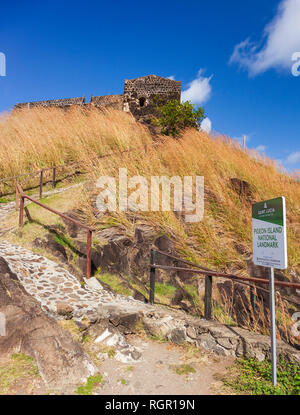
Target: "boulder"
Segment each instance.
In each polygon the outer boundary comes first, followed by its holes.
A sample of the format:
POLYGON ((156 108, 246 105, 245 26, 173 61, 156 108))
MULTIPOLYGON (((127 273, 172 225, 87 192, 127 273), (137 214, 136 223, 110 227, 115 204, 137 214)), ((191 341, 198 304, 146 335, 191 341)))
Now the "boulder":
POLYGON ((4 259, 0 258, 0 311, 5 318, 5 335, 0 337, 0 353, 3 358, 7 358, 14 353, 24 353, 34 358, 39 370, 41 376, 47 388, 56 389, 66 388, 73 390, 79 384, 86 381, 87 378, 95 373, 95 366, 90 358, 79 343, 75 342, 70 333, 61 328, 55 320, 47 316, 42 310, 38 301, 28 294, 20 284, 17 278, 11 271, 8 265, 4 259))

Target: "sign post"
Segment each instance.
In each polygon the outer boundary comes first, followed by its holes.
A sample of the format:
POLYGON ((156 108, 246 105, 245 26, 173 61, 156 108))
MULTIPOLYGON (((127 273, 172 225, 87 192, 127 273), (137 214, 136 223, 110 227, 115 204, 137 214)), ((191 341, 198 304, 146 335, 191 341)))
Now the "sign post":
POLYGON ((252 223, 253 245, 253 264, 270 268, 269 273, 269 289, 270 293, 269 301, 271 324, 271 347, 272 369, 272 383, 276 387, 277 379, 276 339, 275 304, 274 277, 274 268, 283 269, 287 269, 287 253, 286 230, 286 210, 284 196, 261 202, 252 205, 252 223))

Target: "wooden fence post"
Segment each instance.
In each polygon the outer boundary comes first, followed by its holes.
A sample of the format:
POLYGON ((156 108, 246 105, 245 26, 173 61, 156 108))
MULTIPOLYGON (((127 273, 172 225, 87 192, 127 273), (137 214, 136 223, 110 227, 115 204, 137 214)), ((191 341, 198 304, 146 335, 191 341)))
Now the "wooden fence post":
POLYGON ((87 246, 86 263, 86 278, 89 279, 91 275, 91 254, 92 236, 92 232, 93 231, 89 230, 87 232, 87 246))
POLYGON ((19 195, 18 186, 17 188, 18 184, 16 181, 16 199, 15 210, 17 211, 19 208, 19 195))
POLYGON ((43 183, 43 170, 41 170, 40 173, 40 191, 39 198, 42 199, 43 183))
POLYGON ((55 188, 56 184, 56 169, 54 166, 53 170, 52 185, 53 188, 55 188))
POLYGON ((22 227, 23 226, 23 222, 24 208, 24 198, 21 194, 20 204, 19 219, 19 227, 22 227))
MULTIPOLYGON (((155 290, 155 270, 157 270, 153 267, 150 267, 150 291, 149 300, 151 304, 154 304, 155 290)), ((150 254, 150 265, 155 265, 155 250, 151 249, 150 254)))
POLYGON ((206 276, 205 279, 205 305, 205 319, 207 320, 211 320, 212 318, 212 276, 206 276))
POLYGON ((257 311, 256 307, 257 291, 255 284, 252 284, 251 288, 250 286, 250 297, 253 313, 256 318, 257 311))

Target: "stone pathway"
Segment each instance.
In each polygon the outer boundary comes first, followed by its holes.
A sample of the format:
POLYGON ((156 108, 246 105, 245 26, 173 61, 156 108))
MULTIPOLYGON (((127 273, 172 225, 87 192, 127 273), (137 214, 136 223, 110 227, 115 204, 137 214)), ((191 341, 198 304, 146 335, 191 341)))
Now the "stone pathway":
POLYGON ((40 302, 42 309, 53 317, 70 313, 75 319, 96 312, 99 306, 109 305, 128 312, 133 311, 144 310, 151 307, 130 297, 125 297, 106 291, 95 278, 86 281, 83 287, 75 276, 61 266, 50 260, 42 256, 31 252, 25 248, 3 241, 0 244, 0 256, 6 260, 12 272, 16 274, 26 291, 40 302))
POLYGON ((6 220, 7 216, 14 212, 15 210, 15 202, 9 202, 7 203, 0 203, 0 236, 2 236, 9 232, 12 229, 8 227, 7 228, 6 220))
MULTIPOLYGON (((0 256, 6 260, 12 272, 16 274, 26 291, 40 302, 42 309, 53 317, 58 318, 62 315, 70 314, 75 318, 80 318, 85 315, 95 313, 100 306, 106 306, 114 307, 121 311, 134 312, 153 308, 130 297, 124 297, 112 293, 104 289, 98 281, 94 278, 87 280, 83 286, 80 283, 77 278, 64 268, 53 261, 32 252, 24 248, 5 241, 0 241, 0 256)), ((10 230, 5 224, 7 216, 15 211, 15 202, 9 202, 4 204, 0 203, 0 237, 10 230)), ((80 185, 79 183, 65 188, 52 190, 44 193, 44 196, 60 193, 80 185)))

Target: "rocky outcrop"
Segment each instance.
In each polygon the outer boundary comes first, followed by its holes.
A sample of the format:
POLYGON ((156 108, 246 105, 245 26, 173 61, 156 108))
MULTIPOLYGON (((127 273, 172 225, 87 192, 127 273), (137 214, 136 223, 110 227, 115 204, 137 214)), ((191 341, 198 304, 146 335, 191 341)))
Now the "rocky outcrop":
MULTIPOLYGON (((158 306, 149 306, 142 302, 105 292, 103 288, 95 278, 86 281, 86 288, 77 290, 77 298, 71 303, 66 303, 66 294, 63 301, 56 305, 56 318, 70 318, 69 314, 81 325, 80 320, 85 316, 89 323, 83 329, 100 337, 98 341, 103 338, 102 334, 107 330, 114 338, 121 354, 128 353, 133 359, 134 353, 118 336, 118 332, 122 336, 134 333, 139 333, 143 328, 148 334, 167 339, 174 343, 181 343, 186 342, 216 353, 222 355, 241 357, 252 357, 262 360, 270 356, 270 341, 269 337, 250 332, 237 327, 226 326, 216 322, 192 317, 183 312, 167 310, 158 306), (92 295, 95 300, 92 308, 79 309, 83 296, 92 295), (76 313, 70 309, 70 304, 74 308, 78 309, 76 313)), ((5 261, 1 260, 0 299, 0 312, 4 313, 7 319, 7 335, 0 338, 0 353, 6 353, 23 352, 35 358, 41 373, 48 385, 54 385, 63 382, 72 385, 90 374, 93 370, 92 363, 85 354, 80 345, 75 343, 69 335, 57 326, 56 322, 43 313, 40 306, 45 300, 37 293, 32 290, 32 297, 24 291, 22 284, 27 284, 26 279, 11 272, 16 256, 8 255, 13 253, 7 252, 9 267, 5 261)), ((285 359, 300 363, 300 352, 278 340, 278 353, 285 359)), ((35 255, 31 253, 31 259, 35 261, 35 255)), ((23 268, 13 267, 21 272, 23 268)), ((59 283, 56 290, 60 291, 59 283)), ((37 280, 43 276, 36 276, 37 280)))
POLYGON ((251 199, 253 194, 253 191, 250 184, 247 182, 238 178, 230 178, 230 183, 233 189, 237 192, 240 197, 243 197, 247 199, 251 199))
POLYGON ((70 334, 59 326, 55 320, 48 316, 42 311, 40 303, 26 292, 15 275, 11 271, 4 259, 0 258, 0 311, 5 318, 5 335, 0 336, 0 351, 1 357, 8 357, 13 353, 24 353, 34 358, 39 370, 41 376, 44 381, 47 388, 69 388, 73 390, 75 386, 79 384, 95 373, 95 368, 93 363, 90 358, 78 343, 75 342, 70 334))
MULTIPOLYGON (((158 311, 154 313, 149 313, 144 317, 143 322, 146 329, 150 334, 166 338, 175 343, 181 343, 188 342, 220 355, 242 357, 250 357, 262 361, 270 358, 270 338, 241 328, 223 325, 215 321, 209 321, 202 319, 194 318, 180 312, 174 312, 166 313, 158 311)), ((277 340, 277 351, 279 356, 288 361, 292 361, 300 364, 300 352, 294 348, 281 341, 277 340)))

